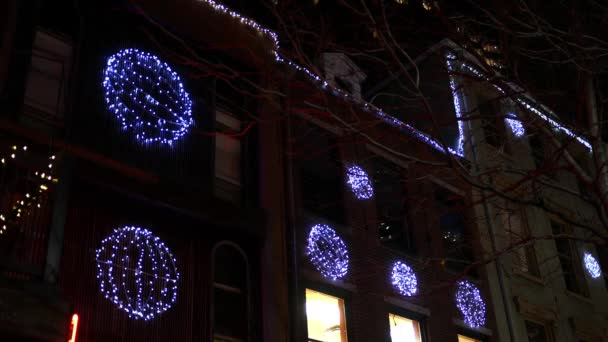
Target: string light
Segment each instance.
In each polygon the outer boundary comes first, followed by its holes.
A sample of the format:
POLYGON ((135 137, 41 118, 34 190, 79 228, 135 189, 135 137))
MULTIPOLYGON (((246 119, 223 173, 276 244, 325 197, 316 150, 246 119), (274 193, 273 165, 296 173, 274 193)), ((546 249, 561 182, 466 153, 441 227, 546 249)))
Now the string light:
POLYGON ((600 277, 601 275, 601 269, 599 264, 595 258, 594 256, 589 253, 585 253, 584 256, 584 265, 591 277, 595 279, 600 277))
POLYGON ((412 296, 417 293, 418 287, 417 278, 412 268, 406 264, 400 261, 396 261, 393 265, 391 276, 393 286, 397 289, 399 293, 405 296, 412 296))
POLYGON ((166 63, 161 61, 157 56, 135 49, 124 49, 108 58, 104 74, 103 86, 105 91, 105 100, 108 110, 114 114, 124 130, 133 132, 137 140, 145 144, 152 143, 158 143, 171 145, 187 133, 189 128, 193 125, 192 110, 192 102, 189 95, 185 90, 180 77, 166 63))
POLYGON ((509 117, 505 118, 505 122, 509 127, 511 131, 515 137, 520 138, 524 136, 525 134, 525 129, 522 123, 514 114, 510 114, 511 117, 509 117))
POLYGON ((476 285, 467 280, 460 280, 456 286, 456 301, 457 307, 462 314, 464 318, 465 323, 472 328, 477 328, 485 325, 485 304, 476 285))
POLYGON ((461 91, 458 90, 454 74, 456 70, 455 66, 453 65, 453 61, 455 60, 454 56, 448 53, 446 57, 446 62, 449 73, 449 81, 453 99, 454 106, 457 122, 459 134, 458 135, 458 140, 456 146, 456 152, 460 154, 460 155, 464 155, 464 133, 463 110, 461 101, 462 97, 461 91))
POLYGON ((148 230, 138 227, 125 226, 125 227, 115 229, 113 233, 101 241, 101 246, 96 252, 97 270, 101 293, 121 310, 127 312, 129 316, 138 319, 148 320, 172 307, 177 298, 177 286, 180 275, 176 267, 176 261, 167 246, 148 230))
POLYGON ((347 274, 349 265, 349 256, 348 251, 344 242, 336 233, 333 229, 326 225, 322 224, 317 224, 311 228, 308 238, 307 250, 307 254, 311 262, 320 273, 324 276, 335 280, 343 277, 347 274))
POLYGON ((347 168, 347 183, 352 191, 356 198, 362 200, 369 199, 373 197, 373 187, 366 171, 358 166, 354 165, 347 168))

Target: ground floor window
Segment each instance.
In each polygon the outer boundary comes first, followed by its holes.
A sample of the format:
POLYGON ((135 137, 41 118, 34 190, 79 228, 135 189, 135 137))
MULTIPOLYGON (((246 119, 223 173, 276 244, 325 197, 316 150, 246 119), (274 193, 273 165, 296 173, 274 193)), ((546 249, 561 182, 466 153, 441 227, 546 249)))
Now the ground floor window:
POLYGON ((391 313, 389 316, 391 342, 422 342, 420 323, 418 321, 399 316, 391 313))
POLYGON ((480 340, 473 338, 458 334, 458 342, 481 342, 480 340))
POLYGON ((344 304, 344 299, 336 297, 306 288, 306 311, 308 339, 309 342, 347 342, 347 334, 344 304))
POLYGON ((546 325, 526 320, 525 323, 526 331, 528 339, 528 342, 550 342, 552 341, 550 328, 546 325))

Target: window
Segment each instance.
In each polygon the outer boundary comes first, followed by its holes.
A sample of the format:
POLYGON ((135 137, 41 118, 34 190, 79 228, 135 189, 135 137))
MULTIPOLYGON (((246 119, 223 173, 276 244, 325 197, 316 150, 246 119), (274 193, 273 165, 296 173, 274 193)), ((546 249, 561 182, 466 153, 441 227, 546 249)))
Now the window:
POLYGON ((223 111, 218 111, 216 114, 216 129, 218 133, 215 137, 215 173, 216 179, 215 191, 217 196, 230 201, 237 202, 240 200, 241 174, 241 152, 242 148, 240 138, 231 136, 230 133, 236 133, 240 131, 241 127, 241 122, 233 116, 223 111))
POLYGON ((347 336, 346 323, 343 299, 309 289, 306 289, 306 311, 308 339, 309 342, 347 342, 347 336))
POLYGON ((411 253, 415 252, 415 247, 413 234, 408 224, 406 214, 406 202, 407 198, 405 193, 404 178, 402 170, 395 165, 382 159, 378 159, 374 164, 374 173, 373 177, 379 236, 380 241, 386 246, 411 253))
POLYGON ((402 317, 391 313, 389 316, 391 342, 422 342, 420 323, 417 321, 402 317))
POLYGON ((249 273, 247 260, 243 251, 234 244, 227 242, 221 242, 214 248, 213 257, 213 342, 227 342, 248 341, 249 304, 248 299, 248 281, 249 273))
MULTIPOLYGON (((503 224, 507 234, 510 238, 510 243, 513 245, 518 245, 530 237, 530 233, 524 210, 523 208, 519 210, 510 210, 506 209, 503 213, 503 224)), ((540 276, 536 255, 533 242, 519 247, 515 248, 513 252, 513 265, 515 270, 535 276, 540 276)))
MULTIPOLYGON (((558 257, 562 270, 567 290, 582 295, 587 295, 587 289, 584 280, 585 278, 582 269, 582 263, 578 255, 573 239, 563 238, 554 238, 558 257)), ((566 234, 571 235, 571 230, 566 227, 565 225, 552 221, 551 224, 553 234, 556 235, 566 234)))
POLYGON ((548 342, 552 341, 550 331, 550 329, 545 325, 533 322, 526 320, 525 323, 526 331, 528 339, 528 342, 548 342))
POLYGON ((598 257, 598 261, 602 270, 604 278, 604 284, 607 289, 608 289, 608 247, 604 246, 597 246, 598 257))
MULTIPOLYGON (((466 209, 464 199, 460 196, 444 188, 438 188, 435 192, 439 216, 439 222, 446 258, 446 266, 452 270, 463 271, 474 259, 471 233, 466 222, 466 217, 465 213, 466 209)), ((472 269, 470 274, 475 275, 476 270, 472 269)))
POLYGON ((295 156, 300 162, 300 188, 302 205, 306 211, 321 218, 329 220, 334 223, 344 223, 344 216, 343 195, 345 184, 343 180, 344 168, 340 161, 339 150, 337 142, 329 133, 314 125, 302 122, 294 137, 298 141, 294 152, 295 156))
POLYGON ((539 135, 539 133, 535 133, 529 137, 529 143, 531 150, 533 159, 535 163, 536 167, 542 167, 544 163, 546 158, 545 153, 545 148, 544 143, 542 139, 539 135))
POLYGON ((480 103, 478 108, 481 119, 482 126, 486 143, 491 145, 497 148, 501 148, 505 141, 506 132, 505 129, 504 119, 501 114, 499 104, 494 100, 483 100, 480 103))
POLYGON ((72 47, 68 40, 44 31, 38 30, 36 34, 34 41, 30 68, 27 77, 24 101, 28 113, 44 120, 52 122, 60 121, 63 117, 63 112, 68 84, 72 47))
POLYGON ((480 342, 482 341, 473 338, 458 334, 458 342, 480 342))

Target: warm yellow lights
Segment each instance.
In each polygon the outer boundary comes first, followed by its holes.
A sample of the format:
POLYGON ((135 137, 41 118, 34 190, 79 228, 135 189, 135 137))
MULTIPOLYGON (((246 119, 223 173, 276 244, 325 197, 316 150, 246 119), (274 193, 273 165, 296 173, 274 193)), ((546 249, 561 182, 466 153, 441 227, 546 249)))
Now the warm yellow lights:
POLYGON ((408 319, 394 314, 389 314, 390 333, 392 342, 420 342, 422 341, 421 337, 420 326, 418 322, 413 320, 408 319))
POLYGON ((343 299, 335 297, 319 292, 308 289, 306 289, 306 309, 308 333, 308 338, 320 341, 329 342, 347 342, 346 324, 344 310, 344 303, 343 299))
POLYGON ((458 335, 458 342, 480 342, 479 340, 467 337, 462 335, 458 335))
POLYGON ((79 318, 78 314, 74 314, 72 317, 71 324, 71 338, 67 341, 70 342, 76 342, 76 337, 78 325, 79 318))

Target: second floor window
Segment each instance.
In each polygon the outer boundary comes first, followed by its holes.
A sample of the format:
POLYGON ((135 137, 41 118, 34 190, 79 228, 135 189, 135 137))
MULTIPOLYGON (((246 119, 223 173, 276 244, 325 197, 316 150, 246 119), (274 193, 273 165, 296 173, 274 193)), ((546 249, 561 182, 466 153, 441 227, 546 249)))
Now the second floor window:
POLYGON ((526 332, 528 338, 528 342, 552 342, 550 330, 548 326, 534 322, 526 320, 525 322, 526 332))
MULTIPOLYGON (((439 217, 439 227, 442 238, 445 251, 446 262, 446 266, 450 269, 457 271, 462 271, 474 261, 473 244, 473 237, 466 221, 466 205, 464 199, 460 196, 446 189, 438 187, 435 192, 435 195, 439 217)), ((475 275, 475 270, 473 269, 470 274, 475 275)))
POLYGON ((513 250, 513 266, 515 270, 538 277, 540 275, 533 241, 530 240, 531 236, 524 210, 523 208, 519 210, 505 210, 503 214, 503 223, 505 231, 509 237, 510 243, 513 250))
POLYGON ((504 115, 501 114, 501 109, 499 103, 495 100, 485 100, 479 104, 478 108, 486 143, 496 148, 500 148, 505 149, 506 128, 504 122, 504 115))
POLYGON ((216 118, 215 155, 215 173, 216 179, 215 191, 217 196, 230 201, 237 202, 240 200, 241 188, 241 155, 242 151, 241 140, 237 137, 231 135, 240 131, 241 127, 241 121, 234 116, 224 111, 216 111, 216 118))
POLYGON ((575 241, 567 237, 563 237, 563 235, 572 235, 572 231, 566 225, 553 221, 552 220, 551 225, 553 235, 558 236, 554 238, 557 254, 567 289, 572 292, 586 296, 588 292, 585 282, 585 278, 582 269, 581 259, 577 253, 575 241))
POLYGON ((395 249, 407 252, 415 252, 415 246, 413 234, 408 224, 407 215, 407 200, 405 188, 405 177, 402 169, 391 163, 381 159, 374 161, 374 172, 373 177, 379 238, 384 245, 395 249))

